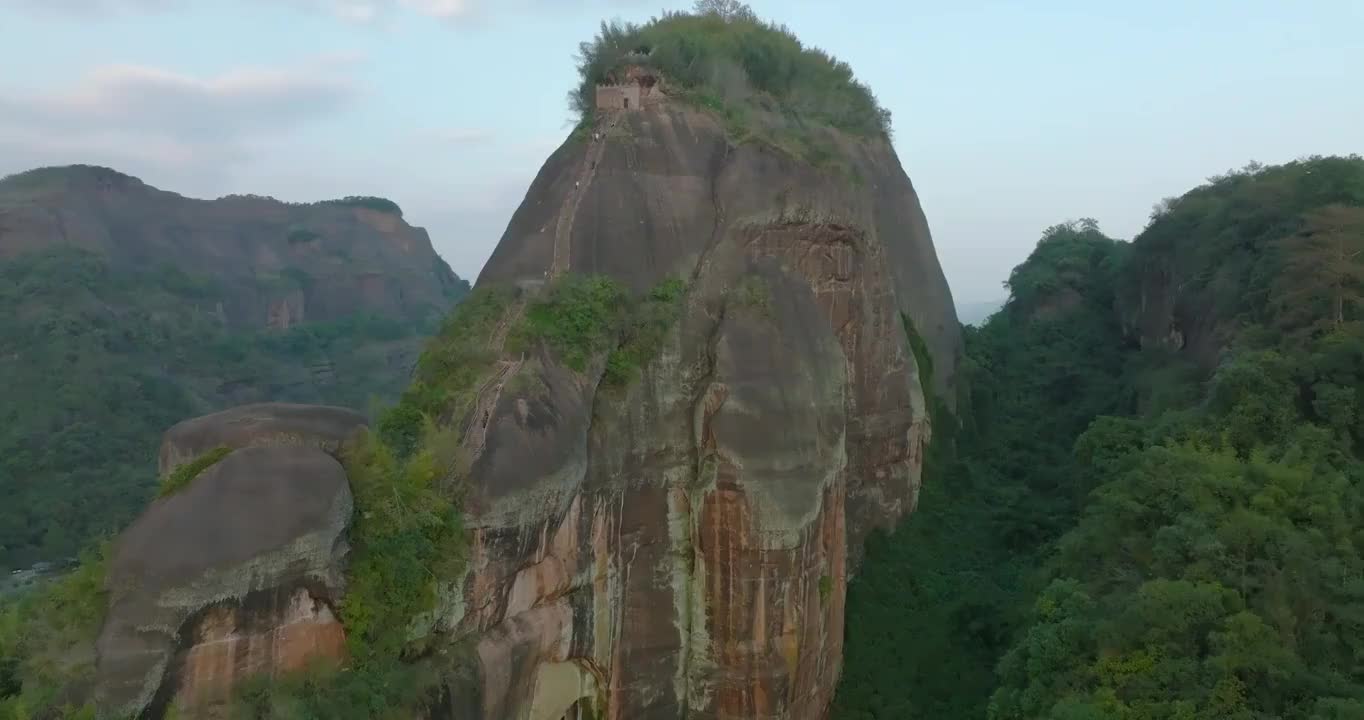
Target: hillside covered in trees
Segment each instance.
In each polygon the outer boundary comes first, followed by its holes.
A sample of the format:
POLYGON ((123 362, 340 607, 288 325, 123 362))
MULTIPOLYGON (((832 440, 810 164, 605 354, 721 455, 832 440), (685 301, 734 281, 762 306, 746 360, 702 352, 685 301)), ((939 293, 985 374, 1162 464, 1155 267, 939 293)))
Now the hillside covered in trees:
POLYGON ((367 411, 373 399, 393 400, 404 385, 425 337, 433 333, 445 311, 469 289, 431 249, 424 231, 401 223, 396 203, 378 198, 352 197, 309 205, 287 204, 268 198, 237 195, 206 202, 164 192, 109 168, 74 166, 39 169, 0 179, 0 398, 0 570, 72 558, 94 539, 120 531, 147 503, 156 488, 155 459, 159 435, 179 420, 235 404, 265 400, 330 403, 367 411))
POLYGON ((846 720, 893 718, 1346 720, 1364 715, 1364 159, 1332 157, 1236 171, 1158 205, 1147 228, 1129 244, 1106 238, 1092 220, 1053 226, 1009 279, 1009 303, 980 328, 967 328, 967 394, 956 417, 935 412, 935 438, 918 512, 894 534, 873 539, 861 577, 849 589, 846 662, 834 717, 846 720))

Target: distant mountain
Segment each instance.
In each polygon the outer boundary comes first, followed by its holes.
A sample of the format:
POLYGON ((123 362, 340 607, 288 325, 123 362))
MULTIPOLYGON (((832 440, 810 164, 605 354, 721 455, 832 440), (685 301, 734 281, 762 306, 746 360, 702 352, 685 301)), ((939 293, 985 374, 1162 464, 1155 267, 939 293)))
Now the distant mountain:
POLYGON ((14 567, 71 555, 94 535, 118 530, 147 502, 155 485, 155 451, 160 432, 186 417, 246 402, 278 400, 340 404, 365 411, 373 398, 393 398, 404 385, 424 339, 469 288, 434 251, 426 231, 406 224, 397 205, 381 198, 356 197, 311 204, 289 204, 260 196, 231 196, 208 202, 162 191, 106 167, 70 166, 35 170, 0 179, 0 399, 0 566, 14 567))
POLYGON ((980 325, 990 316, 1003 307, 1005 299, 985 301, 963 301, 956 303, 958 319, 964 325, 980 325))

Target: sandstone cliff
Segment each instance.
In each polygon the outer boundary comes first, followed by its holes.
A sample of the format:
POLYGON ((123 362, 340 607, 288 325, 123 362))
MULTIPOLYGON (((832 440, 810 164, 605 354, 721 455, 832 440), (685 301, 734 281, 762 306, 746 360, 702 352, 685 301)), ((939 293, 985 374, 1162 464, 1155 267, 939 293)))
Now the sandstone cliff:
POLYGON ((608 113, 553 154, 534 182, 475 288, 520 287, 491 331, 468 339, 496 357, 467 406, 447 407, 450 419, 466 423, 463 440, 471 460, 465 507, 473 544, 471 569, 450 591, 435 630, 477 638, 476 679, 451 692, 453 717, 516 718, 604 717, 609 718, 823 718, 840 672, 845 584, 867 531, 894 524, 915 506, 923 449, 930 436, 924 393, 905 327, 918 331, 932 355, 939 392, 949 398, 960 330, 917 198, 888 141, 821 131, 846 164, 820 168, 759 144, 735 145, 712 114, 665 102, 640 112, 608 113), (676 321, 652 349, 638 377, 624 385, 602 381, 611 358, 597 352, 578 371, 551 342, 509 343, 515 327, 569 277, 605 275, 640 293, 674 276, 687 283, 676 321))
POLYGON ((109 609, 97 642, 95 702, 105 716, 137 715, 147 708, 158 717, 172 706, 194 716, 213 716, 245 677, 301 670, 314 658, 344 658, 344 633, 335 613, 344 585, 346 535, 352 512, 352 497, 345 472, 336 456, 345 441, 364 427, 363 417, 343 408, 265 404, 242 407, 189 421, 170 429, 163 442, 161 468, 164 475, 214 448, 228 452, 175 493, 156 501, 115 543, 108 571, 109 609))
MULTIPOLYGON (((114 599, 101 636, 99 692, 128 709, 158 713, 170 703, 204 718, 250 674, 281 675, 307 657, 343 658, 380 640, 431 679, 413 714, 486 720, 824 718, 841 669, 846 584, 870 528, 891 526, 914 509, 930 426, 913 335, 923 340, 940 395, 948 398, 960 340, 953 306, 912 188, 887 140, 821 131, 842 162, 818 166, 761 143, 735 143, 713 114, 679 103, 656 103, 641 112, 604 112, 554 154, 537 177, 473 292, 424 353, 402 402, 378 422, 379 452, 346 464, 410 488, 411 473, 392 463, 408 457, 462 504, 469 560, 412 576, 420 587, 374 596, 376 572, 397 577, 398 545, 376 539, 374 528, 420 515, 366 505, 352 472, 356 511, 372 535, 354 535, 346 587, 332 579, 345 551, 329 519, 320 535, 309 512, 336 497, 320 466, 292 471, 278 457, 279 482, 310 494, 271 511, 277 523, 309 532, 246 540, 258 520, 227 477, 272 453, 305 453, 321 462, 340 448, 335 423, 312 410, 250 409, 186 423, 170 433, 161 458, 166 470, 221 444, 239 448, 179 496, 159 502, 120 540, 109 580, 114 599), (191 568, 163 572, 144 550, 190 531, 172 505, 195 517, 212 496, 227 501, 225 546, 191 568), (136 595, 118 589, 144 566, 157 579, 136 595), (372 603, 389 596, 425 610, 409 616, 372 603), (432 437, 452 437, 462 453, 429 452, 432 437), (222 665, 220 647, 230 640, 240 661, 222 665), (253 638, 287 638, 284 649, 253 638)), ((400 544, 419 554, 432 545, 419 529, 400 544)))

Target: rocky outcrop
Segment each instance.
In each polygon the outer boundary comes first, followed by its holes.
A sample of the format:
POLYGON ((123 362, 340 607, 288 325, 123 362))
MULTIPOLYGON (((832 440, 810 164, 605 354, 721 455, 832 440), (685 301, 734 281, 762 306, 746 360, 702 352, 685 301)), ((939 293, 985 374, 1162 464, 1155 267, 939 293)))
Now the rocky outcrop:
MULTIPOLYGON (((466 571, 436 588, 437 606, 405 631, 446 661, 431 716, 499 720, 812 719, 825 717, 841 670, 846 585, 868 531, 893 525, 916 507, 925 444, 931 439, 926 392, 950 398, 960 329, 918 203, 888 141, 826 132, 818 140, 838 149, 839 162, 816 167, 760 143, 735 145, 713 115, 664 101, 641 111, 601 116, 592 132, 569 139, 542 169, 478 283, 490 294, 471 301, 467 337, 441 337, 419 371, 419 394, 448 403, 430 419, 457 430, 465 452, 440 487, 458 487, 471 547, 466 571), (530 322, 574 275, 605 276, 639 294, 679 277, 686 284, 675 316, 635 358, 639 367, 622 375, 619 356, 597 345, 574 360, 530 322), (925 340, 939 385, 925 389, 906 327, 925 340)), ((115 603, 100 643, 100 689, 116 708, 212 707, 249 673, 277 673, 341 651, 344 634, 334 619, 348 497, 343 473, 330 456, 359 421, 342 410, 275 405, 244 408, 184 423, 167 433, 160 457, 166 471, 220 445, 238 448, 178 495, 159 501, 120 539, 111 576, 115 603)))
POLYGON ((641 111, 604 116, 588 139, 572 138, 548 159, 479 280, 479 286, 519 286, 523 299, 509 304, 502 325, 514 325, 543 288, 570 274, 607 275, 642 293, 671 275, 688 281, 681 315, 636 381, 623 388, 603 383, 603 357, 575 372, 546 345, 511 350, 494 332, 485 348, 514 379, 482 384, 466 443, 472 463, 465 500, 474 553, 467 577, 450 587, 437 630, 476 642, 476 673, 450 693, 454 716, 486 718, 822 718, 841 672, 844 587, 868 530, 892 525, 915 507, 924 445, 931 438, 924 395, 902 317, 925 339, 935 363, 936 391, 949 399, 960 331, 917 199, 887 140, 823 133, 846 164, 818 168, 757 143, 735 146, 712 115, 667 103, 641 111))
POLYGON ((282 403, 262 403, 241 406, 177 423, 163 435, 157 468, 162 476, 168 475, 180 466, 218 447, 240 448, 260 446, 298 446, 315 447, 331 455, 337 455, 345 441, 366 423, 364 416, 348 408, 282 403))
POLYGON ((343 658, 345 636, 335 610, 344 586, 345 532, 351 518, 352 498, 344 470, 334 455, 344 440, 364 426, 358 415, 335 408, 262 404, 184 422, 168 433, 162 453, 163 469, 172 470, 199 448, 228 447, 234 449, 175 494, 156 501, 115 543, 109 569, 110 610, 97 642, 97 699, 101 709, 132 714, 149 707, 157 714, 173 704, 206 717, 244 677, 299 669, 316 658, 343 658))

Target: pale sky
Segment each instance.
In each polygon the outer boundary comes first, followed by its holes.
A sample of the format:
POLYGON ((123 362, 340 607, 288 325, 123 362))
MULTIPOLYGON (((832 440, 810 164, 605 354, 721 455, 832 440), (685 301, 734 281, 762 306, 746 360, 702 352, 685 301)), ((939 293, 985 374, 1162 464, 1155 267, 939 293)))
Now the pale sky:
MULTIPOLYGON (((157 186, 199 198, 250 192, 300 202, 354 194, 383 195, 400 203, 409 222, 428 228, 437 249, 463 277, 475 277, 542 162, 566 135, 572 122, 565 97, 576 78, 572 55, 606 17, 643 21, 663 9, 687 9, 690 0, 0 0, 0 176, 43 164, 106 164, 157 186)), ((1272 164, 1311 154, 1364 152, 1364 0, 932 0, 750 0, 753 9, 848 62, 894 114, 895 145, 928 214, 940 259, 959 303, 1002 298, 1001 283, 1048 225, 1071 218, 1094 216, 1108 234, 1128 239, 1142 228, 1153 203, 1251 159, 1272 164)))

